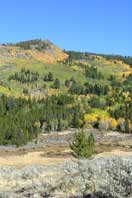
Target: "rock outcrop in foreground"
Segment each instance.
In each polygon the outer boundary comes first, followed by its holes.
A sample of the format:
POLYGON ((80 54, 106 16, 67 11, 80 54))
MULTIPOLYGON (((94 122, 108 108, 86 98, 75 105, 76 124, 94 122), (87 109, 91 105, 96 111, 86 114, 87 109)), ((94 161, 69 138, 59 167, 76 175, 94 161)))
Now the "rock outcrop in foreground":
POLYGON ((37 198, 43 197, 65 198, 81 197, 102 198, 123 198, 127 197, 132 198, 132 157, 106 157, 104 158, 97 158, 89 160, 75 160, 69 161, 61 165, 51 166, 30 166, 19 169, 14 168, 10 167, 0 167, 0 198, 22 198, 26 197, 37 198))

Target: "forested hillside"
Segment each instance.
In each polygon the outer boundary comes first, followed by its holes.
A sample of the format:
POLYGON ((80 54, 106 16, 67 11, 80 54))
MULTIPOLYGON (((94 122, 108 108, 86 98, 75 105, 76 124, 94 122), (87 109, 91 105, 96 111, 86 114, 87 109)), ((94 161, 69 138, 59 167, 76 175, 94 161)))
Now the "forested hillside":
POLYGON ((40 39, 35 39, 37 40, 26 41, 14 44, 4 44, 0 46, 0 131, 0 144, 14 144, 18 146, 25 144, 35 138, 40 132, 61 131, 70 128, 89 128, 94 127, 103 130, 117 130, 126 133, 132 133, 132 58, 128 57, 109 55, 103 55, 61 50, 48 40, 44 41, 40 39))

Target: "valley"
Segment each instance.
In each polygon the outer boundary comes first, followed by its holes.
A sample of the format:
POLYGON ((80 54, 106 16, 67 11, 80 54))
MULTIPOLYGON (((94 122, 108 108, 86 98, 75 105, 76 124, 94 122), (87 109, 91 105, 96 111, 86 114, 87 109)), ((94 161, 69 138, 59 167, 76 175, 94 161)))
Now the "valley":
POLYGON ((0 46, 0 198, 21 198, 25 197, 36 198, 83 198, 87 197, 94 198, 131 198, 132 194, 132 110, 132 58, 116 55, 111 55, 97 54, 85 52, 67 51, 61 49, 48 40, 35 39, 33 40, 8 44, 4 44, 0 46))
MULTIPOLYGON (((37 138, 37 142, 32 142, 27 144, 27 145, 16 148, 12 146, 0 146, 0 165, 3 166, 12 166, 17 168, 21 168, 25 166, 34 165, 50 165, 64 163, 65 161, 72 160, 77 160, 74 156, 72 151, 70 147, 70 145, 74 138, 74 134, 78 132, 77 131, 73 129, 71 131, 55 132, 48 134, 42 134, 37 138)), ((94 134, 96 142, 95 148, 95 152, 92 158, 96 158, 112 156, 132 156, 132 134, 121 134, 123 133, 108 131, 110 132, 103 132, 96 130, 94 130, 90 129, 92 130, 86 130, 87 135, 91 133, 91 132, 94 134)))

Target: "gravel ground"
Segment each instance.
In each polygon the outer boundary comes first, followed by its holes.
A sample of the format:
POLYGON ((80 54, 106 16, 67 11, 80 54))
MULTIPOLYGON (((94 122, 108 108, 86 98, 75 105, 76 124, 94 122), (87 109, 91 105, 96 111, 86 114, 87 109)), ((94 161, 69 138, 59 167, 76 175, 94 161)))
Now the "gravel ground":
MULTIPOLYGON (((25 150, 29 151, 33 149, 37 149, 49 146, 67 146, 73 141, 75 132, 79 132, 75 129, 71 129, 61 132, 51 132, 47 134, 45 133, 41 133, 38 138, 38 139, 25 145, 18 148, 17 148, 14 146, 0 146, 0 151, 14 151, 25 150)), ((88 136, 91 133, 93 133, 94 137, 95 137, 96 143, 100 144, 109 145, 120 145, 126 147, 132 147, 132 134, 123 134, 123 133, 108 131, 110 132, 101 131, 94 129, 87 129, 85 130, 88 136)))

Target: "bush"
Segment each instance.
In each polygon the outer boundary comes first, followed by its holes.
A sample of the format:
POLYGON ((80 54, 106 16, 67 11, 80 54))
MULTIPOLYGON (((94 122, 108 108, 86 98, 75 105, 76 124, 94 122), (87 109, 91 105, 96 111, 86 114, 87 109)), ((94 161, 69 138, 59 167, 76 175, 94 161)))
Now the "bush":
POLYGON ((70 146, 73 151, 75 156, 78 157, 88 158, 88 157, 92 156, 93 152, 94 154, 95 141, 93 135, 94 134, 90 134, 88 138, 86 134, 86 133, 82 131, 83 132, 76 133, 75 136, 74 140, 70 146))
POLYGON ((24 88, 23 90, 23 94, 27 95, 29 93, 27 88, 24 88))
POLYGON ((45 75, 43 80, 46 81, 53 81, 54 79, 53 75, 50 71, 49 73, 45 75))
POLYGON ((72 95, 73 94, 80 95, 85 93, 84 86, 79 83, 74 82, 70 88, 69 91, 72 95))
POLYGON ((54 84, 53 82, 52 88, 57 89, 59 89, 61 84, 59 79, 55 79, 54 84))

